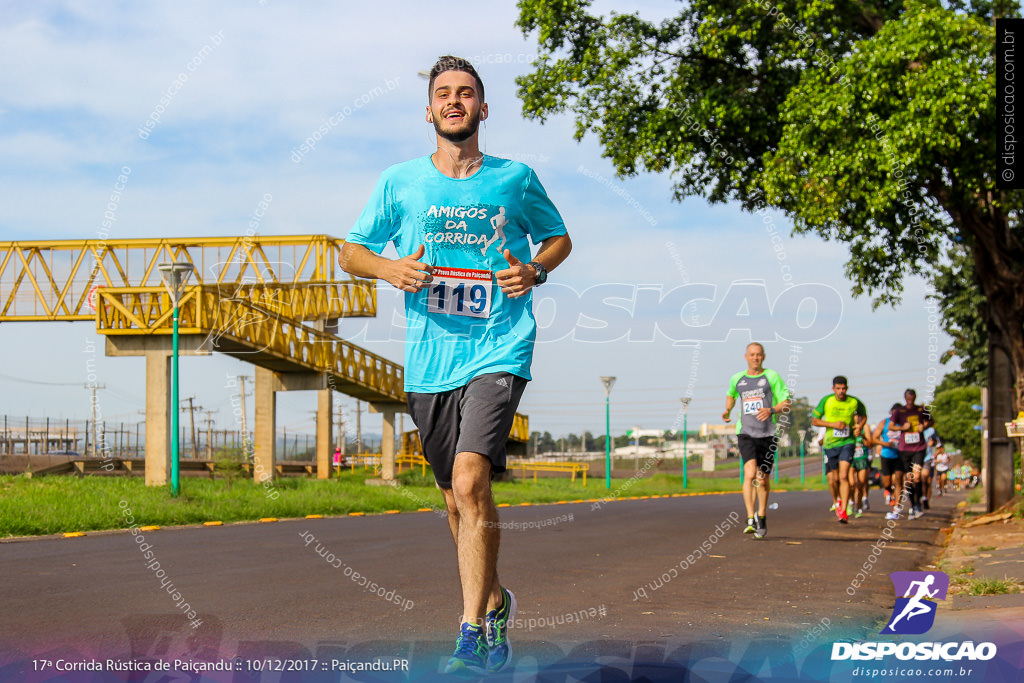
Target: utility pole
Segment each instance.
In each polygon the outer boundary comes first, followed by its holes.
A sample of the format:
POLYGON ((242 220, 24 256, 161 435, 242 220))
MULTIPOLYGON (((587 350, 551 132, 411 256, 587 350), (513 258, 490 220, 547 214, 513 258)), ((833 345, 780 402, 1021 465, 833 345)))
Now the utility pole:
POLYGON ((198 454, 196 433, 194 415, 196 410, 202 410, 202 406, 196 406, 193 404, 195 397, 193 396, 185 399, 189 404, 188 410, 190 411, 190 416, 192 439, 192 445, 193 459, 198 459, 198 454))
MULTIPOLYGON (((94 384, 85 384, 84 387, 92 390, 91 409, 91 418, 93 430, 93 439, 87 454, 90 457, 95 457, 96 453, 96 446, 98 439, 99 431, 98 431, 96 414, 97 410, 97 390, 106 390, 105 384, 94 384)), ((26 428, 26 444, 28 443, 27 439, 28 433, 26 428)))
POLYGON ((356 426, 357 433, 356 438, 356 450, 357 454, 361 454, 363 450, 362 448, 361 427, 361 400, 357 399, 356 426))
POLYGON ((206 457, 207 460, 212 460, 213 458, 212 426, 213 420, 211 416, 218 411, 205 410, 204 412, 207 430, 206 457))
POLYGON ((344 431, 344 419, 343 414, 344 408, 339 405, 337 412, 337 436, 336 445, 340 450, 341 454, 344 455, 346 451, 346 435, 344 431))

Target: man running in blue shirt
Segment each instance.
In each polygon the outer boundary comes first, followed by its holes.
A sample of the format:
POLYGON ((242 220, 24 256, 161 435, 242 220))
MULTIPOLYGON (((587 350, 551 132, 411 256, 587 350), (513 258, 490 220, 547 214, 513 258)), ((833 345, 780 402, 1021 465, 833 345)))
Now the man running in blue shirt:
POLYGON ((499 583, 496 566, 499 544, 498 515, 491 495, 491 477, 506 470, 505 444, 530 372, 536 330, 531 293, 568 255, 572 247, 564 223, 533 171, 524 164, 481 154, 478 142, 478 125, 488 114, 483 84, 473 66, 463 59, 445 55, 430 70, 426 119, 436 130, 437 150, 431 155, 393 166, 384 172, 341 252, 341 267, 354 276, 383 279, 405 292, 406 316, 405 383, 409 412, 420 431, 424 452, 446 501, 449 524, 456 546, 463 601, 462 626, 447 672, 500 671, 510 656, 507 631, 515 616, 515 596, 499 583), (399 257, 391 259, 379 255, 390 241, 399 257), (536 255, 531 255, 530 243, 541 245, 536 255))

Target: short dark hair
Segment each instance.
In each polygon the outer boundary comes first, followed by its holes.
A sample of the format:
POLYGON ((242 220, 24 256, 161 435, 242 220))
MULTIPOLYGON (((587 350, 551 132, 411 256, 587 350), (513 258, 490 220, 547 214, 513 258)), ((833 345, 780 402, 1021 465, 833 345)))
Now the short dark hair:
POLYGON ((844 385, 848 385, 847 377, 840 375, 833 378, 832 383, 834 385, 840 384, 844 385))
POLYGON ((432 99, 435 79, 441 74, 448 71, 459 71, 467 73, 475 78, 479 92, 479 98, 481 102, 485 102, 484 90, 484 86, 480 77, 476 70, 468 60, 450 55, 440 56, 430 72, 428 87, 428 99, 432 99))
POLYGON ((890 409, 890 413, 895 410, 900 410, 903 406, 903 404, 897 402, 892 405, 890 409))

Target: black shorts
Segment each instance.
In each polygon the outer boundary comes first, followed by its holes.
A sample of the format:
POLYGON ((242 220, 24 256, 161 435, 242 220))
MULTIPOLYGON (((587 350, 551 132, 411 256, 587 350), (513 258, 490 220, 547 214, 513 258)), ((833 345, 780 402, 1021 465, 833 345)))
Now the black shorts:
POLYGON ((852 463, 855 450, 855 444, 851 443, 833 448, 825 448, 824 453, 826 464, 826 471, 830 472, 839 470, 840 462, 852 463))
POLYGON ((410 415, 419 430, 425 458, 432 468, 436 482, 442 489, 451 489, 454 460, 457 453, 464 452, 478 453, 488 458, 492 465, 492 475, 504 472, 506 468, 506 445, 517 408, 528 381, 507 372, 481 374, 462 387, 439 393, 419 393, 407 392, 407 403, 410 415))
POLYGON ((756 437, 740 434, 737 438, 741 459, 744 464, 750 460, 755 460, 758 469, 766 474, 771 474, 774 462, 774 457, 777 447, 777 440, 775 436, 761 437, 756 437))
POLYGON ((915 464, 919 467, 923 466, 924 459, 926 454, 926 450, 914 451, 898 450, 899 456, 902 463, 904 472, 911 473, 915 464))
POLYGON ((880 470, 882 476, 890 476, 896 472, 905 472, 902 461, 900 457, 892 458, 887 458, 883 457, 881 460, 881 466, 880 470))

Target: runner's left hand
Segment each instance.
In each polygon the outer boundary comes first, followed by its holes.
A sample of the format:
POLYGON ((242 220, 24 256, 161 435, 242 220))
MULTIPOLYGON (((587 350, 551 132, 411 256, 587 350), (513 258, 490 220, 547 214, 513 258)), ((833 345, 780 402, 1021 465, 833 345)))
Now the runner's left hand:
POLYGON ((510 253, 510 249, 505 249, 503 254, 510 267, 495 273, 496 280, 502 291, 510 298, 516 298, 525 295, 535 284, 536 273, 532 267, 523 263, 510 253))

